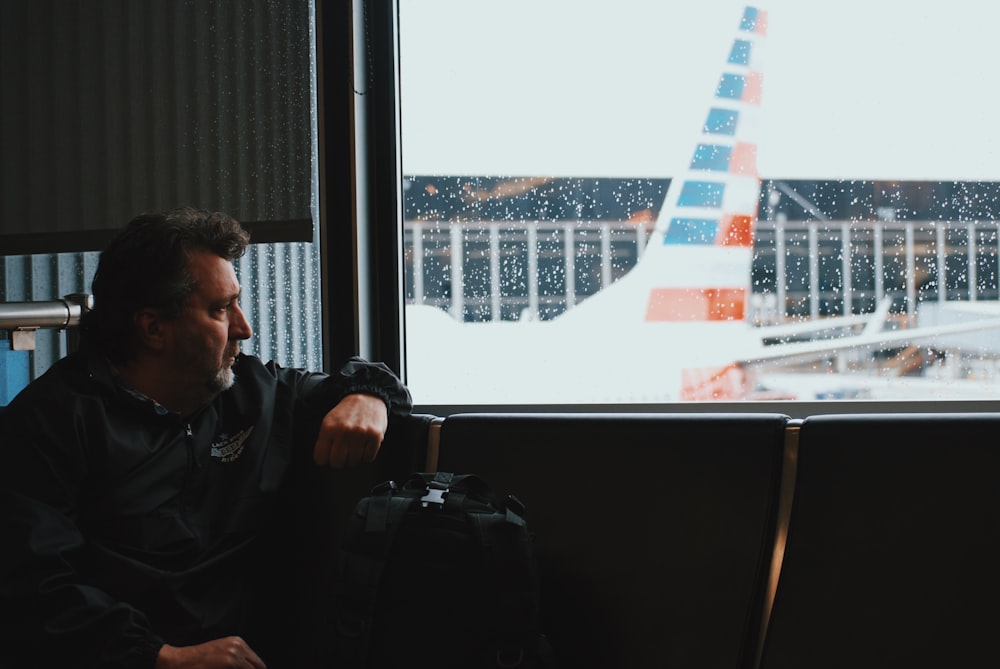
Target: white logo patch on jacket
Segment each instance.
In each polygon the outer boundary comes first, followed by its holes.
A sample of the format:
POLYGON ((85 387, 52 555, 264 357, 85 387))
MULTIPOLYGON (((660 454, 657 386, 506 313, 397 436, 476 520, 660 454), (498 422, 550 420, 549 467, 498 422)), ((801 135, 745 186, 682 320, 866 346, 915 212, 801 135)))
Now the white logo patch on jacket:
POLYGON ((222 462, 232 462, 239 458, 244 449, 244 443, 253 430, 253 426, 251 426, 231 436, 225 433, 220 434, 217 441, 213 442, 211 446, 211 458, 217 458, 222 462))

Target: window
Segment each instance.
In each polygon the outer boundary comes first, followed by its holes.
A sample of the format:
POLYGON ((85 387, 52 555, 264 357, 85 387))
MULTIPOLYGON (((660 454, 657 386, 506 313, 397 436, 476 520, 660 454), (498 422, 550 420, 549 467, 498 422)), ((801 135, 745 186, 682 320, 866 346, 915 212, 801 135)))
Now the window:
POLYGON ((948 7, 853 0, 828 7, 778 0, 762 5, 643 0, 610 3, 546 2, 467 3, 461 0, 399 0, 399 24, 407 379, 417 401, 428 405, 705 402, 761 400, 990 401, 1000 398, 1000 168, 1000 133, 993 119, 991 36, 1000 8, 964 0, 948 7))

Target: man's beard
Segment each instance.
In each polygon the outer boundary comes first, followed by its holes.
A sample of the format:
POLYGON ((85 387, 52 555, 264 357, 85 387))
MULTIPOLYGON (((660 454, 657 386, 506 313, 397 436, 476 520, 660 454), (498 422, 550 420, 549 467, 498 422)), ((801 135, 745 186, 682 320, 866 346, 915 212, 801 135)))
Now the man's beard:
POLYGON ((230 367, 222 367, 209 381, 209 390, 214 394, 218 394, 230 388, 235 383, 235 374, 230 367))
MULTIPOLYGON (((230 388, 234 384, 236 376, 230 364, 223 364, 208 380, 208 389, 213 395, 217 395, 230 388)), ((228 362, 231 357, 235 365, 235 360, 239 353, 239 346, 234 347, 226 350, 224 361, 228 362)))

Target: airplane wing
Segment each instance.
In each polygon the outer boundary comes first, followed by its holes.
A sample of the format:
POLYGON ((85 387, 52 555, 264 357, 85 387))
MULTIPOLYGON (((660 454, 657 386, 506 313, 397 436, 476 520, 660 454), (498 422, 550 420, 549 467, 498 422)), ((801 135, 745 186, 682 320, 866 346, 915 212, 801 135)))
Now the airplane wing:
POLYGON ((845 336, 849 330, 856 330, 862 327, 864 332, 881 332, 888 316, 892 303, 891 298, 882 301, 874 313, 803 320, 804 321, 757 327, 763 345, 787 344, 805 338, 809 340, 845 336))
MULTIPOLYGON (((860 333, 832 338, 812 339, 805 341, 793 341, 781 340, 780 344, 766 345, 767 340, 774 341, 774 333, 765 332, 772 328, 760 328, 762 340, 765 344, 758 353, 737 361, 740 366, 754 366, 779 361, 789 363, 803 363, 818 360, 838 352, 859 348, 882 349, 922 342, 944 336, 1000 329, 1000 317, 990 317, 962 323, 886 330, 881 329, 882 323, 878 317, 883 311, 879 310, 876 314, 868 316, 869 321, 860 333)), ((825 330, 813 328, 813 332, 832 332, 837 326, 825 325, 825 330)), ((824 321, 811 323, 815 326, 824 325, 824 321)), ((849 318, 853 324, 857 319, 849 318)))

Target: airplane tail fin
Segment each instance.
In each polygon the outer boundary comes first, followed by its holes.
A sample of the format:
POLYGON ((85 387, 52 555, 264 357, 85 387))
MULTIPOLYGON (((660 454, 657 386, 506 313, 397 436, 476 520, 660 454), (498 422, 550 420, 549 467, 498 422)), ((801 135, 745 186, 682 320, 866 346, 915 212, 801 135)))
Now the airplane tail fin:
POLYGON ((644 319, 651 321, 688 321, 741 320, 745 319, 752 257, 753 233, 759 203, 760 183, 757 169, 756 118, 761 98, 762 76, 759 66, 760 43, 766 34, 767 13, 748 5, 744 13, 687 170, 672 180, 643 262, 662 266, 663 285, 651 287, 644 319))
POLYGON ((756 119, 762 92, 759 50, 767 29, 767 12, 747 5, 717 85, 713 99, 685 171, 673 177, 653 232, 637 266, 617 283, 627 284, 630 292, 638 290, 635 281, 646 288, 642 307, 615 284, 606 289, 609 304, 616 303, 617 311, 629 310, 620 315, 633 320, 641 307, 644 321, 692 322, 745 320, 750 287, 753 235, 760 194, 760 181, 757 170, 756 119))

